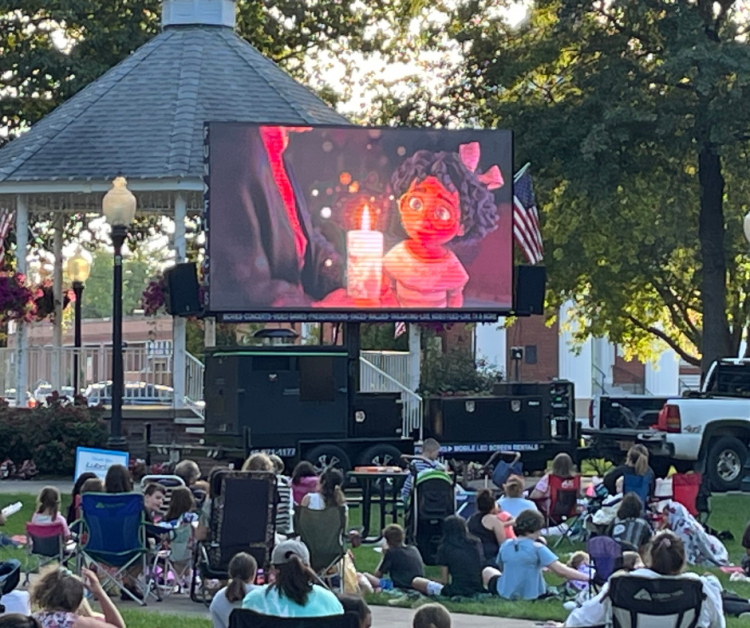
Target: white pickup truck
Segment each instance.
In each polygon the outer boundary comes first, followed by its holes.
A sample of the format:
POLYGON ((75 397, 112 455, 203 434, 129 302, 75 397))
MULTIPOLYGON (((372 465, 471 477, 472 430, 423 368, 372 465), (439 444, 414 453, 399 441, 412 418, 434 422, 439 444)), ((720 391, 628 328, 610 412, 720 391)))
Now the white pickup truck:
POLYGON ((707 474, 715 491, 737 490, 740 486, 750 443, 750 359, 722 359, 711 366, 700 391, 678 398, 634 396, 616 398, 603 396, 593 402, 589 428, 583 430, 592 448, 590 455, 605 458, 616 463, 621 463, 625 451, 635 443, 641 443, 650 450, 652 467, 658 475, 665 475, 671 465, 679 471, 699 470, 707 474))

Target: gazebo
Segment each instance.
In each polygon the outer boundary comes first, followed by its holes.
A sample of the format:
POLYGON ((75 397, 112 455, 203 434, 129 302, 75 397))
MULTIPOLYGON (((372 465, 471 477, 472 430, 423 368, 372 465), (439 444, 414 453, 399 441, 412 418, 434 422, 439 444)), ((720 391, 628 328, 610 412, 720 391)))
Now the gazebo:
MULTIPOLYGON (((183 262, 186 256, 185 221, 189 214, 199 214, 202 206, 203 124, 207 121, 240 121, 283 124, 344 123, 348 121, 235 33, 236 0, 163 0, 162 32, 47 116, 27 132, 0 150, 0 208, 14 210, 19 271, 26 273, 29 223, 30 215, 55 216, 54 257, 54 281, 56 312, 53 350, 62 346, 63 225, 66 214, 101 215, 102 198, 114 177, 122 173, 138 200, 138 212, 171 216, 175 221, 174 246, 176 263, 183 262)), ((184 319, 175 319, 173 335, 173 386, 177 405, 184 399, 186 363, 184 319)), ((17 405, 26 405, 28 371, 26 326, 19 324, 15 364, 17 405)), ((60 359, 52 370, 53 387, 60 389, 60 359)))

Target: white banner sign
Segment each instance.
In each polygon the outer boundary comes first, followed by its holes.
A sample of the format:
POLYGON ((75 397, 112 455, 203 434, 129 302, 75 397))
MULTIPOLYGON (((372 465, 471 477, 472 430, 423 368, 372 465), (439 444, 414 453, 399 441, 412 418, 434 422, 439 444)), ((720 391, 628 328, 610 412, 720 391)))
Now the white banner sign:
POLYGON ((117 464, 124 465, 127 469, 129 462, 129 453, 125 452, 97 449, 78 447, 76 451, 75 481, 82 473, 91 472, 104 481, 107 472, 110 467, 117 464))

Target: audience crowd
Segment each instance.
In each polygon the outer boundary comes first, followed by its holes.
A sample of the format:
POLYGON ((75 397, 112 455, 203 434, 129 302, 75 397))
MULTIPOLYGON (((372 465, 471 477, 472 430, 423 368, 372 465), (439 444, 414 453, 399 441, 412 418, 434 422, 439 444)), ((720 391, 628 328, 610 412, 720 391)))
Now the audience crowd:
MULTIPOLYGON (((600 495, 581 487, 573 461, 566 453, 552 459, 549 471, 528 490, 523 476, 507 477, 498 500, 489 488, 476 492, 476 511, 467 519, 455 514, 444 519, 436 555, 439 577, 427 578, 421 549, 407 541, 404 528, 392 523, 383 531, 382 558, 373 573, 356 573, 350 551, 343 560, 344 569, 316 574, 309 547, 294 535, 295 510, 323 511, 347 506, 342 472, 330 467, 319 474, 310 462, 300 462, 288 477, 281 458, 260 453, 249 456, 241 470, 276 475, 276 539, 270 558, 271 573, 263 575, 251 553, 239 552, 228 562, 228 581, 216 588, 209 609, 214 628, 228 628, 230 614, 236 609, 249 609, 261 614, 280 617, 321 617, 349 612, 357 615, 360 628, 371 628, 372 615, 361 593, 400 590, 430 597, 496 597, 509 600, 534 600, 554 596, 568 598, 571 612, 565 624, 571 628, 608 624, 612 611, 608 595, 610 585, 606 578, 598 589, 592 586, 598 565, 586 552, 576 551, 563 562, 545 540, 551 535, 566 533, 564 517, 553 518, 557 486, 574 485, 575 501, 600 495), (546 572, 563 579, 563 587, 548 587, 546 572), (335 595, 327 585, 338 584, 347 594, 335 595), (350 571, 355 577, 340 579, 350 571)), ((637 444, 628 451, 624 464, 609 471, 602 480, 611 514, 606 524, 592 523, 586 534, 612 538, 623 552, 611 578, 627 573, 649 579, 678 578, 700 581, 704 596, 696 628, 725 628, 722 586, 716 578, 685 571, 685 564, 694 562, 679 529, 670 529, 669 505, 653 510, 656 482, 645 448, 637 444)), ((204 481, 197 463, 185 459, 174 468, 175 484, 152 482, 142 487, 144 521, 153 524, 148 541, 154 548, 168 548, 176 572, 189 572, 195 543, 211 538, 212 503, 219 497, 224 467, 215 468, 204 481)), ((43 571, 27 599, 0 617, 0 628, 125 628, 124 621, 93 572, 83 568, 80 579, 62 566, 43 571), (92 612, 87 596, 98 601, 102 613, 92 612)), ((60 525, 65 540, 80 534, 81 499, 87 492, 132 493, 134 484, 127 468, 116 464, 108 469, 104 483, 93 474, 84 474, 75 482, 66 518, 60 511, 61 493, 51 486, 41 489, 31 523, 38 525, 60 525)), ((427 603, 414 613, 413 628, 451 628, 451 615, 441 604, 427 603)), ((440 445, 427 438, 420 456, 411 461, 416 473, 445 469, 438 460, 440 445)), ((124 585, 137 599, 138 568, 127 571, 124 585)), ((409 504, 415 477, 409 474, 402 496, 409 504)), ((743 538, 750 567, 750 525, 743 538)))

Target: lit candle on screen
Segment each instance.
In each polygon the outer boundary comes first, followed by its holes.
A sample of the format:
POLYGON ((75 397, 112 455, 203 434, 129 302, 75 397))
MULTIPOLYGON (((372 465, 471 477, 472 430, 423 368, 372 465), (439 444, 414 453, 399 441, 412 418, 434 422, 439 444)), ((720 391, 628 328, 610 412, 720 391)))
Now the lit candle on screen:
POLYGON ((377 231, 371 230, 371 217, 369 208, 366 204, 363 208, 361 229, 347 232, 347 295, 356 300, 378 301, 380 297, 382 274, 382 262, 384 245, 383 234, 377 231))

